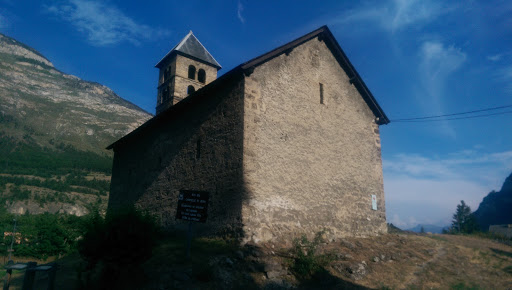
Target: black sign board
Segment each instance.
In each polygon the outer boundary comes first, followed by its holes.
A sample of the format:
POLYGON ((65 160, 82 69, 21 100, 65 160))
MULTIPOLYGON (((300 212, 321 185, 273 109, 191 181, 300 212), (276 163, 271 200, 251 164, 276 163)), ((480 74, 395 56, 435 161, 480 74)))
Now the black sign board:
POLYGON ((176 219, 180 219, 188 221, 202 222, 202 223, 206 222, 207 216, 207 211, 209 196, 208 192, 201 191, 181 190, 179 194, 177 211, 176 215, 176 219))

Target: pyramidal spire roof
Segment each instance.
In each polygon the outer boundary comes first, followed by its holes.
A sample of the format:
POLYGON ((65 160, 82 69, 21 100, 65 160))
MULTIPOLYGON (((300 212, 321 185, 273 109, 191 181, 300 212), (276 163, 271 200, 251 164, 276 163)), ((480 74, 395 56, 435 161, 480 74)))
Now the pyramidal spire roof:
POLYGON ((174 53, 189 56, 197 60, 214 66, 220 69, 221 67, 220 65, 194 35, 191 30, 180 42, 159 61, 154 67, 159 67, 164 60, 174 54, 174 53))

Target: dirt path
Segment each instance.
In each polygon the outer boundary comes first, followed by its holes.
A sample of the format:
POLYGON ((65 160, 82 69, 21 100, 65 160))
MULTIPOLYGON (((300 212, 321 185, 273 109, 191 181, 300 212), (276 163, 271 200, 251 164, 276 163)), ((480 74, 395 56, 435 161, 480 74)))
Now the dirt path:
POLYGON ((446 246, 442 243, 438 242, 436 247, 434 256, 433 256, 426 261, 422 263, 417 265, 414 270, 407 275, 403 284, 408 286, 406 288, 410 288, 418 283, 419 277, 431 266, 437 262, 441 259, 444 258, 447 252, 446 246))

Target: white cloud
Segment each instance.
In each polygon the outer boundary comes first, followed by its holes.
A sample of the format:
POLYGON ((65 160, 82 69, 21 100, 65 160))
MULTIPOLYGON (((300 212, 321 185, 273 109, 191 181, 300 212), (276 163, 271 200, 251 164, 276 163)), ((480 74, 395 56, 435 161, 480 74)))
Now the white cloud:
POLYGON ((245 23, 245 19, 242 15, 242 13, 244 9, 244 8, 243 4, 239 1, 238 0, 237 11, 237 16, 241 23, 245 23))
POLYGON ((503 55, 504 54, 494 54, 496 55, 491 55, 487 56, 487 58, 489 61, 496 62, 502 59, 503 55))
POLYGON ((454 9, 449 7, 440 1, 403 0, 394 0, 392 1, 383 1, 375 2, 363 7, 352 10, 339 16, 334 22, 341 24, 355 22, 367 22, 377 24, 382 28, 391 32, 410 27, 421 26, 433 21, 441 15, 454 9))
MULTIPOLYGON (((444 109, 445 87, 449 77, 463 65, 467 58, 467 55, 459 49, 453 46, 446 46, 442 43, 438 41, 425 41, 421 46, 419 50, 420 65, 419 66, 419 75, 423 86, 420 95, 422 101, 429 112, 433 111, 437 114, 445 114, 444 109)), ((440 128, 440 132, 453 138, 456 137, 455 132, 451 126, 446 122, 442 122, 440 128)))
POLYGON ((446 48, 442 43, 433 41, 427 41, 423 43, 421 49, 421 53, 425 62, 429 65, 433 62, 435 66, 441 70, 449 72, 458 68, 465 59, 465 54, 461 52, 461 50, 456 48, 452 46, 446 48))
POLYGON ((393 20, 391 23, 391 27, 393 30, 415 24, 422 23, 430 22, 431 21, 444 12, 446 8, 439 3, 432 1, 410 0, 394 0, 395 10, 393 14, 393 20))
POLYGON ((440 158, 435 158, 413 154, 400 154, 384 160, 384 165, 386 204, 388 219, 399 227, 408 228, 413 227, 418 223, 444 225, 448 225, 457 204, 462 200, 466 201, 473 210, 477 209, 480 202, 491 190, 500 190, 504 180, 512 170, 512 151, 508 151, 492 153, 484 153, 475 149, 456 152, 440 158))
POLYGON ((137 23, 136 21, 126 15, 116 7, 99 1, 81 0, 69 0, 66 4, 54 5, 46 7, 46 11, 55 15, 66 21, 70 22, 77 30, 87 35, 87 39, 92 45, 99 46, 106 46, 115 44, 126 41, 137 44, 142 40, 147 40, 157 38, 168 34, 168 32, 163 30, 159 31, 152 28, 147 25, 137 23))
POLYGON ((452 46, 446 47, 443 43, 435 41, 425 41, 420 49, 420 56, 422 60, 422 67, 431 79, 436 80, 441 80, 448 75, 459 68, 463 64, 466 59, 466 54, 459 49, 452 46))

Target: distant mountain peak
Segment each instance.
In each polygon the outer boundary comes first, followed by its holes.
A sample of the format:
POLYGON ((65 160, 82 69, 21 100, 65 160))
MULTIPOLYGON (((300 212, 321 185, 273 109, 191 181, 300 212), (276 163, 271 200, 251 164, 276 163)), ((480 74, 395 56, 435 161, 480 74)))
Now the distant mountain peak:
POLYGON ((501 191, 502 192, 509 192, 507 193, 512 194, 512 172, 506 179, 502 186, 501 191))
POLYGON ((419 233, 421 230, 423 227, 424 232, 437 233, 442 233, 443 230, 446 230, 450 227, 446 226, 441 226, 429 224, 419 224, 414 227, 405 230, 415 232, 419 233))
POLYGON ((505 180, 500 191, 492 191, 485 197, 483 199, 478 208, 474 213, 482 231, 487 231, 490 225, 505 224, 512 224, 512 172, 505 180))

